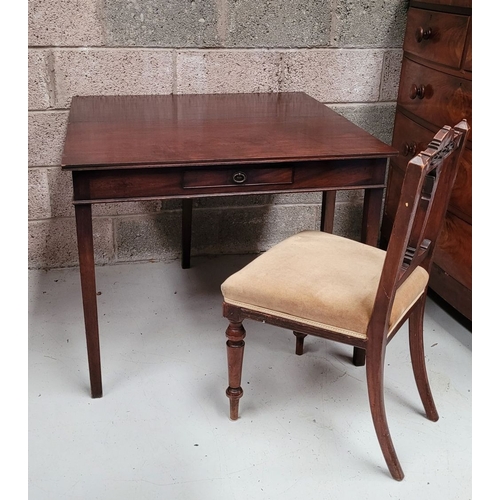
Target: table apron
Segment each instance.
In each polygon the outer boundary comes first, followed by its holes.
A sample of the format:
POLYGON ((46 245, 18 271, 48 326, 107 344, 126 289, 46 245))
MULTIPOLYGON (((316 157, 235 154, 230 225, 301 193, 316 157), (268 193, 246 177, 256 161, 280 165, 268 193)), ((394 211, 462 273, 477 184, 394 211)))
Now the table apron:
POLYGON ((73 170, 74 204, 172 198, 200 197, 220 195, 239 195, 271 192, 316 191, 342 189, 381 188, 385 186, 386 158, 373 158, 371 159, 341 160, 322 162, 300 162, 276 164, 238 165, 214 167, 128 167, 108 169, 81 170, 73 170))

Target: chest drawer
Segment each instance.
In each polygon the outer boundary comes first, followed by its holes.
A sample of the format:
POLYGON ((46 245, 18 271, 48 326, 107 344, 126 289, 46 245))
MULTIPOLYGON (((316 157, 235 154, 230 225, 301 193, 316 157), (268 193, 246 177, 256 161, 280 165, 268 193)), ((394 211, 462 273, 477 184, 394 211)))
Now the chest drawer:
MULTIPOLYGON (((435 133, 421 126, 407 117, 399 111, 396 115, 395 122, 393 140, 393 146, 399 150, 399 155, 391 160, 391 165, 404 172, 410 159, 424 149, 433 137, 435 133)), ((449 206, 449 210, 459 215, 470 222, 472 217, 472 150, 466 147, 458 171, 457 176, 451 196, 449 206)), ((399 177, 396 173, 396 178, 392 180, 393 186, 399 194, 402 182, 402 173, 399 177)))
POLYGON ((469 20, 468 16, 459 15, 442 12, 435 12, 411 7, 408 12, 406 33, 403 47, 405 51, 433 62, 446 65, 460 70, 463 54, 466 49, 466 42, 469 20))
POLYGON ((398 103, 411 113, 436 126, 440 127, 446 124, 456 124, 465 117, 472 127, 472 81, 454 76, 428 67, 404 57, 398 99, 398 103))
POLYGON ((399 155, 391 160, 392 163, 397 165, 401 170, 405 171, 409 160, 427 147, 428 143, 435 137, 433 132, 421 126, 398 111, 396 114, 392 145, 399 150, 399 155))
POLYGON ((468 9, 472 9, 472 0, 418 0, 418 4, 426 4, 430 7, 434 7, 438 6, 449 7, 451 6, 461 8, 468 9))

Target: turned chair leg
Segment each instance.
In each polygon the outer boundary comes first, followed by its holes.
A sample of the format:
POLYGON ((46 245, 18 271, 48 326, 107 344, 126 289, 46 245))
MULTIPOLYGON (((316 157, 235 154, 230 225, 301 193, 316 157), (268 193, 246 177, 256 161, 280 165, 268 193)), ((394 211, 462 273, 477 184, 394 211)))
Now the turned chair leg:
POLYGON ((384 357, 382 353, 378 353, 374 355, 367 353, 366 362, 366 369, 368 390, 371 413, 377 437, 384 457, 390 472, 393 478, 400 481, 405 477, 395 450, 390 434, 386 416, 384 399, 383 376, 383 361, 384 357))
POLYGON ((296 345, 295 354, 298 355, 302 355, 303 353, 304 344, 304 340, 307 335, 299 332, 294 331, 293 334, 295 335, 296 339, 296 345))
POLYGON ((432 421, 437 421, 439 417, 432 395, 427 374, 425 359, 423 339, 423 324, 425 304, 425 296, 419 300, 409 318, 409 339, 411 360, 415 379, 419 394, 421 399, 428 419, 432 421))
POLYGON ((243 391, 241 385, 242 368, 244 349, 246 332, 241 322, 230 322, 226 331, 227 343, 226 341, 228 364, 228 380, 229 384, 226 393, 230 401, 230 420, 237 420, 239 411, 239 399, 243 396, 243 391))

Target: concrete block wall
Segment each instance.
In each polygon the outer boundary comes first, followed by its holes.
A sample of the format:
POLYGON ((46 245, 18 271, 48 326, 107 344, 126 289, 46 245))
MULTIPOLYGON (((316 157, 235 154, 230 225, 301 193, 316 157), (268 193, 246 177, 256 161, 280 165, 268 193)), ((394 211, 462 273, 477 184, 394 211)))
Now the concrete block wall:
MULTIPOLYGON (((390 143, 396 103, 408 0, 29 0, 28 164, 29 268, 44 268, 78 265, 70 173, 60 171, 60 162, 71 98, 76 95, 253 92, 304 91, 345 116, 385 142, 390 143)), ((193 229, 193 254, 242 253, 262 251, 298 230, 319 227, 320 195, 306 193, 200 199, 195 202, 193 229)), ((172 259, 180 256, 180 201, 152 201, 94 205, 94 216, 96 261, 101 264, 153 259, 172 259)), ((362 192, 339 192, 335 232, 355 238, 359 236, 362 192)))

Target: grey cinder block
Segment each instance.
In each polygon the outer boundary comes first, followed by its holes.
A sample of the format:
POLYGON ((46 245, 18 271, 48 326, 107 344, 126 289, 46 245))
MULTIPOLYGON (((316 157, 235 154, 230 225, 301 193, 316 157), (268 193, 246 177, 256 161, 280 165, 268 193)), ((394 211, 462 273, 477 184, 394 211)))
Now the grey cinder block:
POLYGON ((369 102, 378 100, 383 57, 383 50, 352 50, 330 49, 312 49, 307 51, 299 50, 284 51, 282 61, 283 67, 281 87, 281 91, 302 91, 323 102, 369 102))
POLYGON ((51 105, 51 101, 50 97, 51 91, 48 62, 50 50, 36 50, 32 49, 28 51, 28 110, 43 110, 48 109, 51 105))
POLYGON ((195 210, 193 216, 193 254, 244 253, 256 253, 266 250, 283 239, 304 229, 313 229, 318 227, 319 221, 319 208, 314 205, 268 205, 266 206, 236 207, 216 209, 207 209, 195 210))
POLYGON ((69 107, 72 97, 76 95, 106 95, 145 94, 172 94, 173 72, 173 56, 171 50, 117 49, 90 50, 84 49, 54 50, 54 61, 56 92, 56 106, 60 108, 69 107))
POLYGON ((393 49, 385 51, 382 75, 380 98, 381 101, 397 101, 402 64, 403 54, 402 49, 393 49))
POLYGON ((245 50, 193 51, 179 51, 177 58, 177 93, 221 93, 256 92, 269 92, 278 91, 278 87, 280 56, 277 52, 263 50, 259 51, 245 50))
POLYGON ((28 5, 28 43, 32 46, 100 46, 104 43, 102 27, 98 8, 102 0, 29 0, 28 5))
POLYGON ((28 164, 31 166, 39 166, 60 165, 66 130, 68 115, 68 111, 55 111, 51 112, 28 112, 28 164))
POLYGON ((311 47, 328 46, 330 41, 330 30, 332 14, 332 8, 330 0, 280 0, 266 1, 244 0, 227 0, 227 39, 226 46, 231 47, 311 47))
POLYGON ((115 222, 115 235, 118 261, 136 261, 154 259, 165 260, 179 258, 181 248, 181 211, 172 211, 153 216, 138 216, 118 218, 115 222))
POLYGON ((103 0, 103 21, 107 45, 112 46, 180 47, 211 47, 220 45, 217 27, 217 12, 216 8, 217 0, 192 0, 188 1, 158 0, 103 0))
POLYGON ((47 218, 51 216, 49 186, 47 176, 47 170, 43 168, 32 168, 28 170, 28 218, 31 219, 47 218))
POLYGON ((405 30, 409 0, 360 0, 336 0, 332 34, 332 45, 338 47, 402 47, 405 30))
POLYGON ((47 175, 50 199, 50 208, 52 217, 74 217, 73 200, 73 195, 72 176, 70 171, 64 171, 59 167, 52 167, 47 169, 47 175))
POLYGON ((361 241, 361 230, 363 210, 363 205, 361 201, 356 202, 337 203, 336 207, 333 233, 338 235, 358 241, 361 241))
POLYGON ((335 111, 379 139, 387 144, 391 144, 396 107, 396 103, 377 103, 373 104, 355 104, 333 105, 328 106, 335 111))
MULTIPOLYGON (((78 265, 78 258, 75 221, 73 218, 53 218, 39 221, 30 221, 28 225, 28 266, 33 269, 63 267, 78 265)), ((111 220, 104 218, 93 219, 95 260, 97 264, 111 263, 114 259, 112 225, 111 220)))

